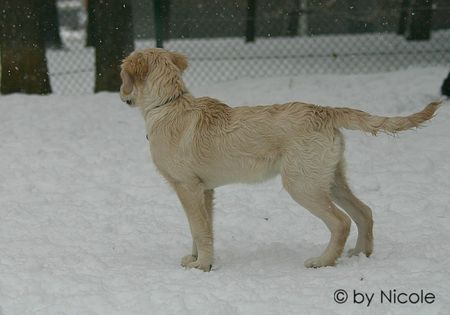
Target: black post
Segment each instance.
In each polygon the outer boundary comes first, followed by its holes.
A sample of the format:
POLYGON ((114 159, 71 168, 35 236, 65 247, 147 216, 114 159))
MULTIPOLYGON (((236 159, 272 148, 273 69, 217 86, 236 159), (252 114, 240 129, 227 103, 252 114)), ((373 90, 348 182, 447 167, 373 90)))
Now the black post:
POLYGON ((289 36, 297 36, 298 34, 299 20, 301 12, 301 8, 300 1, 302 0, 294 0, 293 8, 288 14, 288 27, 287 32, 289 36))
POLYGON ((409 21, 409 26, 406 32, 406 40, 429 40, 431 36, 432 18, 433 11, 432 6, 433 0, 415 0, 412 6, 412 15, 409 21))
POLYGON ((256 11, 256 0, 248 0, 247 9, 246 33, 246 42, 254 42, 255 40, 255 27, 256 17, 255 19, 256 11))
POLYGON ((162 18, 162 1, 160 0, 154 0, 154 7, 155 27, 156 47, 161 48, 163 48, 163 35, 164 37, 162 18))
POLYGON ((56 0, 47 0, 42 2, 42 6, 39 7, 40 13, 40 19, 41 27, 45 43, 47 48, 61 49, 63 45, 59 32, 59 21, 58 12, 56 4, 56 0))
POLYGON ((87 32, 86 43, 86 47, 95 47, 96 43, 97 26, 96 19, 96 5, 97 1, 95 0, 91 0, 87 2, 87 13, 88 17, 87 24, 87 32))
POLYGON ((103 0, 96 1, 95 10, 96 31, 95 38, 96 76, 95 79, 95 92, 104 91, 119 91, 121 85, 120 70, 120 65, 123 59, 131 53, 134 49, 134 37, 132 11, 132 0, 103 0))
POLYGON ((162 0, 162 6, 161 4, 162 14, 162 20, 163 32, 163 36, 164 40, 169 40, 170 38, 170 24, 171 4, 171 0, 162 0))
POLYGON ((19 93, 40 94, 49 94, 51 91, 45 49, 45 44, 41 27, 41 21, 39 17, 39 9, 43 4, 43 0, 38 1, 34 0, 0 0, 0 70, 1 74, 0 91, 1 94, 19 93))
POLYGON ((406 31, 406 27, 408 22, 408 17, 410 13, 410 0, 402 0, 400 10, 399 22, 398 27, 397 34, 400 35, 404 35, 406 31))

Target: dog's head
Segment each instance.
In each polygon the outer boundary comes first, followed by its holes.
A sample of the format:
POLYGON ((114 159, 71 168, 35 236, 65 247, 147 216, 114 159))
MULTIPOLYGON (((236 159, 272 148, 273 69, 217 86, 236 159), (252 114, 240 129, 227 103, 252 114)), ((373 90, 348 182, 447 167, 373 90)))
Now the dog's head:
POLYGON ((187 58, 182 54, 157 48, 152 48, 133 52, 127 57, 122 62, 120 75, 122 80, 120 91, 121 100, 132 106, 150 106, 155 107, 177 97, 185 92, 185 87, 181 77, 182 73, 188 67, 187 58))

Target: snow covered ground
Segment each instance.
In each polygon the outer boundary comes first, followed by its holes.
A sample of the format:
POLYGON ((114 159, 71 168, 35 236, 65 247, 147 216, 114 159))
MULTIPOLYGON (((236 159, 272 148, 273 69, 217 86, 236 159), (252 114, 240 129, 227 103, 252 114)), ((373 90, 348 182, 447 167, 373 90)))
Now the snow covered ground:
MULTIPOLYGON (((150 162, 143 121, 139 113, 120 102, 117 94, 103 93, 89 96, 33 96, 13 95, 0 97, 0 287, 0 315, 49 314, 301 314, 449 314, 450 303, 450 102, 446 101, 427 128, 405 132, 396 137, 382 135, 374 137, 357 132, 345 131, 347 143, 348 176, 356 194, 374 209, 375 231, 375 250, 372 257, 341 258, 336 267, 305 269, 303 260, 322 252, 328 240, 328 233, 321 222, 296 204, 281 187, 279 178, 255 186, 235 185, 217 189, 215 224, 216 240, 216 262, 211 273, 182 269, 179 264, 181 256, 189 252, 191 243, 187 221, 177 199, 150 162), (395 289, 399 293, 431 293, 435 295, 434 303, 405 304, 381 302, 380 293, 395 289), (375 295, 370 305, 353 303, 353 291, 375 295), (334 292, 339 289, 346 290, 350 298, 340 305, 334 301, 334 292)), ((449 69, 444 66, 366 75, 310 75, 265 79, 243 80, 191 88, 195 94, 217 97, 233 105, 270 103, 300 100, 327 105, 346 105, 379 114, 399 115, 412 113, 439 96, 439 88, 449 69)), ((356 234, 353 226, 346 249, 354 245, 356 234)))

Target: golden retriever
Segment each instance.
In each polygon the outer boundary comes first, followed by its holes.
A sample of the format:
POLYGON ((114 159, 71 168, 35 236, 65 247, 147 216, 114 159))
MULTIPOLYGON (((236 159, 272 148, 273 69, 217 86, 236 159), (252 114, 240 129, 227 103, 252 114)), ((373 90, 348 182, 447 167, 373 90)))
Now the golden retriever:
POLYGON ((121 68, 122 85, 120 91, 121 99, 130 105, 139 107, 145 120, 152 159, 158 170, 176 192, 187 215, 193 239, 192 253, 182 258, 181 266, 209 271, 213 263, 213 200, 214 188, 227 184, 259 182, 280 174, 283 186, 294 200, 324 222, 331 233, 329 244, 321 255, 305 261, 305 267, 318 267, 334 265, 343 250, 353 219, 358 229, 357 245, 350 251, 350 255, 364 254, 370 256, 373 249, 373 222, 371 209, 353 194, 346 180, 344 168, 344 138, 339 128, 364 131, 375 135, 381 131, 391 134, 416 127, 432 118, 441 102, 432 102, 421 111, 406 117, 379 117, 355 109, 325 107, 297 102, 267 106, 243 107, 232 108, 215 99, 206 97, 196 98, 188 91, 182 79, 182 74, 188 65, 186 57, 178 53, 156 48, 137 51, 124 59, 121 68))

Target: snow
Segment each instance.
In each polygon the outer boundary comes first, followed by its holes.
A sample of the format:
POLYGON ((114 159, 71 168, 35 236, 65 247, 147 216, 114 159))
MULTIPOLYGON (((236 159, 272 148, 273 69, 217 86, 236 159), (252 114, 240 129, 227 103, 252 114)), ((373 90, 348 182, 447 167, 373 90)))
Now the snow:
MULTIPOLYGON (((374 137, 357 132, 346 131, 348 176, 356 194, 374 210, 375 251, 372 257, 342 257, 335 268, 305 269, 304 260, 321 252, 327 244, 328 232, 321 222, 295 203, 282 188, 279 178, 257 185, 230 185, 216 190, 215 233, 216 262, 211 273, 183 269, 179 264, 181 257, 190 252, 191 240, 186 218, 175 195, 159 175, 150 161, 143 120, 138 111, 125 106, 113 92, 86 96, 36 96, 14 95, 0 97, 0 219, 0 314, 335 314, 447 314, 450 307, 450 163, 450 102, 446 101, 436 116, 425 128, 405 132, 396 137, 384 135, 374 137), (435 302, 431 304, 390 304, 379 300, 380 290, 410 293, 423 291, 435 294, 435 302), (352 303, 352 291, 376 295, 370 306, 352 303), (350 300, 341 305, 334 302, 333 295, 338 288, 349 292, 350 300)), ((207 95, 217 97, 233 105, 267 104, 299 100, 326 105, 345 105, 383 115, 403 115, 419 110, 427 103, 439 97, 439 88, 449 69, 445 67, 426 67, 395 72, 363 75, 308 75, 262 79, 246 79, 191 88, 195 95, 207 95)), ((354 225, 346 247, 351 248, 357 239, 354 225)))

